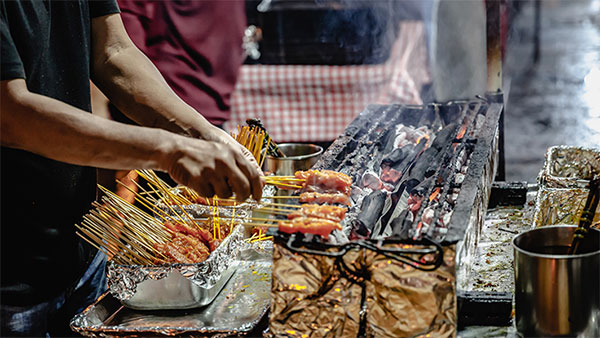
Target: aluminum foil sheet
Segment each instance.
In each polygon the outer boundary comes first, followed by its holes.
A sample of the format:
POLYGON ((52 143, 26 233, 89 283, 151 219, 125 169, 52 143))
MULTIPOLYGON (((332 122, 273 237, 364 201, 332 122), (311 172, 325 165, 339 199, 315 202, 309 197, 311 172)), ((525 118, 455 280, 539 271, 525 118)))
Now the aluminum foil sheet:
POLYGON ((444 262, 437 270, 427 272, 415 269, 397 261, 391 260, 383 255, 372 252, 367 257, 367 263, 370 267, 371 277, 367 282, 367 336, 376 337, 454 337, 457 327, 455 245, 444 247, 444 262))
POLYGON ((364 336, 389 337, 453 337, 456 331, 455 262, 455 246, 445 247, 442 265, 434 271, 421 271, 371 250, 363 248, 350 250, 340 259, 319 255, 294 253, 275 242, 273 257, 273 278, 270 320, 270 333, 277 337, 360 337, 364 336))
POLYGON ((538 178, 540 186, 548 188, 585 188, 594 173, 600 173, 600 149, 565 146, 555 146, 548 149, 544 166, 538 178))
MULTIPOLYGON (((547 188, 541 187, 538 192, 534 218, 533 223, 535 227, 559 224, 578 224, 580 216, 583 210, 589 191, 588 189, 580 188, 547 188)), ((595 215, 593 221, 593 225, 600 221, 600 207, 596 209, 595 215)))
POLYGON ((232 264, 235 273, 221 292, 210 305, 197 309, 179 310, 139 311, 123 307, 120 302, 109 293, 104 294, 93 304, 72 319, 71 328, 81 335, 91 337, 121 337, 144 336, 149 337, 172 336, 210 336, 214 337, 237 336, 247 334, 252 334, 253 330, 267 312, 270 302, 271 268, 270 253, 254 252, 252 260, 236 261, 232 264))
MULTIPOLYGON (((199 219, 211 217, 213 213, 210 206, 199 204, 193 204, 180 207, 178 206, 171 206, 169 207, 162 203, 155 206, 156 207, 169 215, 182 214, 186 214, 196 219, 199 219)), ((258 205, 254 203, 246 202, 234 207, 230 206, 219 206, 218 209, 220 218, 230 219, 235 216, 236 219, 241 219, 248 218, 251 213, 251 210, 258 205)), ((154 216, 157 216, 156 211, 154 216)))
POLYGON ((153 310, 162 309, 177 309, 199 307, 207 304, 214 299, 223 285, 232 274, 230 267, 239 256, 240 251, 248 249, 250 244, 244 240, 245 234, 245 229, 243 225, 238 225, 226 239, 210 255, 206 261, 195 264, 177 264, 157 266, 126 266, 109 263, 107 267, 108 287, 113 296, 122 301, 124 305, 132 308, 153 310))

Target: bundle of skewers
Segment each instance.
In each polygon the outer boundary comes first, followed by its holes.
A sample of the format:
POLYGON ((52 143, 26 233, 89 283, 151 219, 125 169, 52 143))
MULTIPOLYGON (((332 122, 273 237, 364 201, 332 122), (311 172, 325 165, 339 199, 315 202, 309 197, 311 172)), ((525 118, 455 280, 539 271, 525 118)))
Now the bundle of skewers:
MULTIPOLYGON (((329 170, 309 170, 296 172, 294 176, 270 176, 267 182, 283 189, 291 189, 300 194, 289 196, 267 196, 258 204, 253 204, 253 210, 268 216, 266 217, 255 217, 247 216, 242 220, 245 225, 254 227, 253 235, 248 241, 258 241, 271 239, 266 233, 266 229, 276 227, 282 232, 291 233, 298 232, 319 235, 326 239, 331 232, 336 229, 341 230, 340 222, 344 217, 349 202, 350 188, 352 181, 347 175, 329 170), (295 203, 282 203, 280 199, 291 200, 295 203)), ((143 205, 166 205, 168 214, 183 213, 179 210, 185 210, 185 206, 196 204, 201 204, 210 208, 218 215, 220 209, 224 206, 235 209, 238 205, 234 198, 220 198, 216 196, 209 198, 201 197, 194 191, 186 187, 172 187, 162 180, 152 170, 139 170, 138 175, 150 182, 150 191, 142 191, 146 199, 143 205)))
MULTIPOLYGON (((186 212, 178 213, 171 207, 173 214, 157 208, 154 217, 101 186, 99 187, 105 193, 100 202, 94 202, 92 211, 85 215, 80 225, 75 225, 77 229, 76 234, 105 254, 115 263, 123 265, 155 265, 179 263, 190 264, 203 262, 214 251, 233 229, 236 224, 234 216, 230 219, 220 219, 218 209, 214 207, 212 216, 205 219, 195 219, 186 212)), ((127 187, 135 196, 136 201, 146 207, 151 207, 157 200, 152 197, 152 192, 138 185, 143 193, 138 193, 127 187)), ((158 189, 151 185, 152 190, 158 189)))
POLYGON ((333 230, 343 230, 340 222, 344 219, 349 203, 350 187, 352 183, 351 178, 342 173, 326 170, 297 171, 293 178, 302 184, 294 187, 300 194, 296 196, 277 196, 267 197, 267 199, 298 199, 301 204, 261 203, 267 207, 256 209, 280 214, 284 212, 288 220, 263 220, 263 222, 257 222, 253 220, 248 224, 259 228, 272 227, 277 227, 279 231, 286 233, 298 233, 318 235, 327 240, 333 230))

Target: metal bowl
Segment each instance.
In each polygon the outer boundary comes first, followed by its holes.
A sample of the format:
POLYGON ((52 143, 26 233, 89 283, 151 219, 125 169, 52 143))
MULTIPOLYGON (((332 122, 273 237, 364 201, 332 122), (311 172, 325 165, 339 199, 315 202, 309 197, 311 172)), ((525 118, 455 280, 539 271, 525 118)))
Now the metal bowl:
POLYGON ((571 243, 576 226, 548 226, 533 229, 518 235, 512 240, 514 254, 516 328, 523 336, 597 337, 600 332, 598 321, 600 317, 600 296, 598 286, 600 282, 598 271, 600 264, 600 231, 591 228, 587 233, 578 253, 574 255, 566 254, 571 243))
POLYGON ((301 170, 307 170, 313 166, 317 161, 319 157, 323 152, 323 148, 317 145, 311 144, 291 143, 278 144, 279 149, 287 156, 285 158, 281 157, 277 157, 267 156, 264 166, 264 171, 283 176, 290 175, 294 175, 295 172, 301 170))

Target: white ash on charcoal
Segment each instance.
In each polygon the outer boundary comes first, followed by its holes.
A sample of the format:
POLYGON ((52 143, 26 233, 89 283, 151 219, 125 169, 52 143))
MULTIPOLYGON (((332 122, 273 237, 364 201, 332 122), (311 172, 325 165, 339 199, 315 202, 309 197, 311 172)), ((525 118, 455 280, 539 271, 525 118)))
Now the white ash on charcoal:
MULTIPOLYGON (((395 233, 406 233, 404 225, 407 221, 405 217, 402 222, 397 221, 392 224, 394 219, 403 215, 408 215, 402 212, 408 208, 408 201, 411 194, 414 195, 413 199, 421 200, 424 192, 430 190, 434 183, 430 178, 437 172, 441 164, 444 153, 442 149, 446 146, 452 143, 457 127, 456 123, 451 123, 438 132, 433 139, 430 146, 426 147, 429 142, 416 144, 414 153, 404 159, 403 160, 402 176, 396 189, 389 195, 383 208, 382 215, 378 220, 373 230, 373 236, 377 238, 385 238, 389 236, 394 232, 393 227, 402 224, 402 229, 395 233)), ((413 214, 413 220, 416 218, 413 214)))
POLYGON ((479 108, 464 109, 459 106, 447 108, 440 105, 433 105, 413 111, 405 107, 391 106, 370 108, 349 126, 328 151, 331 155, 324 158, 317 166, 346 173, 355 181, 351 193, 352 204, 339 236, 333 235, 336 240, 363 238, 384 239, 391 236, 402 239, 419 239, 423 236, 443 237, 446 232, 461 185, 464 181, 475 142, 470 136, 476 136, 486 120, 484 115, 479 113, 479 108))
POLYGON ((415 128, 401 124, 396 127, 396 136, 393 144, 394 148, 401 148, 407 145, 416 144, 420 142, 424 139, 428 139, 432 132, 427 126, 423 126, 415 129, 415 128))

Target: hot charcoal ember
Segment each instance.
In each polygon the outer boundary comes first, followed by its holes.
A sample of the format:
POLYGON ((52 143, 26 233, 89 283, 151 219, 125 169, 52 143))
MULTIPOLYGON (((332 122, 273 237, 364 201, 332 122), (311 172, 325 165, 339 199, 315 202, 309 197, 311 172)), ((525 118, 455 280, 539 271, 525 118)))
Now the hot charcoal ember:
POLYGON ((299 199, 300 203, 305 203, 328 204, 333 204, 350 205, 350 201, 348 195, 340 193, 326 193, 310 192, 300 193, 299 199))
MULTIPOLYGON (((172 238, 171 242, 160 244, 154 244, 155 247, 165 258, 156 262, 160 264, 170 263, 184 263, 189 264, 202 262, 207 259, 211 252, 205 243, 205 240, 202 234, 202 231, 196 231, 191 227, 179 224, 174 224, 170 222, 165 222, 164 226, 172 231, 172 238)), ((209 237, 213 237, 208 234, 209 237)))
POLYGON ((385 201, 387 195, 384 191, 376 190, 363 199, 360 210, 360 212, 355 220, 353 225, 355 230, 358 235, 365 237, 369 235, 373 229, 373 228, 383 209, 385 201))
POLYGON ((383 183, 378 176, 378 174, 373 171, 367 170, 363 175, 360 181, 360 186, 364 188, 368 188, 374 190, 378 190, 383 189, 383 183))
MULTIPOLYGON (((401 214, 405 209, 409 208, 409 200, 416 201, 421 201, 425 191, 429 191, 435 183, 431 178, 444 164, 443 160, 444 156, 443 147, 452 144, 457 125, 453 123, 448 125, 438 132, 428 148, 421 153, 410 168, 407 177, 403 176, 401 186, 404 185, 404 190, 395 193, 401 193, 396 202, 391 209, 395 209, 390 214, 390 210, 381 220, 381 226, 382 230, 387 228, 388 224, 401 214)), ((416 210, 414 203, 410 210, 416 210)), ((417 219, 416 215, 413 215, 413 219, 417 219)), ((393 230, 393 224, 390 225, 393 230)), ((419 208, 421 207, 419 202, 419 208)))
POLYGON ((405 209, 396 217, 392 220, 391 224, 392 232, 392 236, 402 239, 410 239, 410 230, 412 229, 412 225, 414 220, 414 217, 411 210, 405 209))
POLYGON ((352 180, 349 176, 342 173, 330 170, 309 170, 307 171, 298 171, 294 174, 296 178, 305 180, 302 186, 301 192, 337 193, 341 193, 346 195, 350 195, 350 187, 352 183, 352 180))
MULTIPOLYGON (((378 222, 374 235, 390 234, 392 230, 388 225, 394 218, 399 216, 408 206, 408 200, 411 193, 414 188, 422 184, 426 178, 431 177, 437 170, 441 164, 440 159, 443 155, 441 151, 443 146, 452 142, 454 133, 456 128, 456 124, 450 124, 438 132, 428 149, 423 150, 426 146, 426 142, 420 142, 411 150, 409 147, 406 151, 411 151, 409 155, 405 157, 397 155, 393 157, 389 156, 386 162, 387 164, 383 169, 382 176, 389 177, 393 175, 396 180, 399 175, 394 172, 402 174, 396 183, 400 183, 391 194, 381 217, 378 222), (399 163, 393 164, 393 167, 389 166, 394 158, 403 158, 399 163)), ((427 188, 431 183, 425 186, 427 188)))
MULTIPOLYGON (((394 105, 368 107, 346 130, 327 151, 313 168, 335 170, 349 174, 356 183, 351 189, 351 205, 346 218, 342 223, 347 228, 342 232, 349 238, 383 238, 393 236, 407 239, 417 235, 438 236, 448 229, 437 229, 438 226, 447 228, 462 183, 465 177, 478 134, 486 119, 483 113, 488 109, 485 103, 477 102, 456 103, 418 107, 406 107, 394 105)), ((333 233, 337 240, 338 233, 333 233)))
POLYGON ((288 215, 288 219, 292 220, 299 217, 308 217, 325 219, 337 222, 341 222, 344 218, 346 213, 346 208, 330 205, 307 204, 303 204, 299 210, 293 212, 288 215))
POLYGON ((377 159, 373 159, 373 145, 378 143, 380 147, 384 147, 388 145, 387 137, 395 137, 394 133, 388 133, 390 130, 389 125, 397 125, 401 119, 409 117, 408 112, 401 110, 399 106, 375 107, 370 107, 357 118, 353 122, 328 150, 321 158, 314 168, 329 169, 340 171, 354 175, 352 178, 357 181, 364 170, 363 163, 370 163, 377 159), (332 156, 327 156, 327 154, 332 154, 332 156))
POLYGON ((288 221, 279 221, 278 223, 279 231, 291 234, 298 232, 306 234, 320 235, 326 241, 333 230, 341 230, 342 228, 339 222, 337 222, 321 218, 307 217, 298 217, 288 221))

